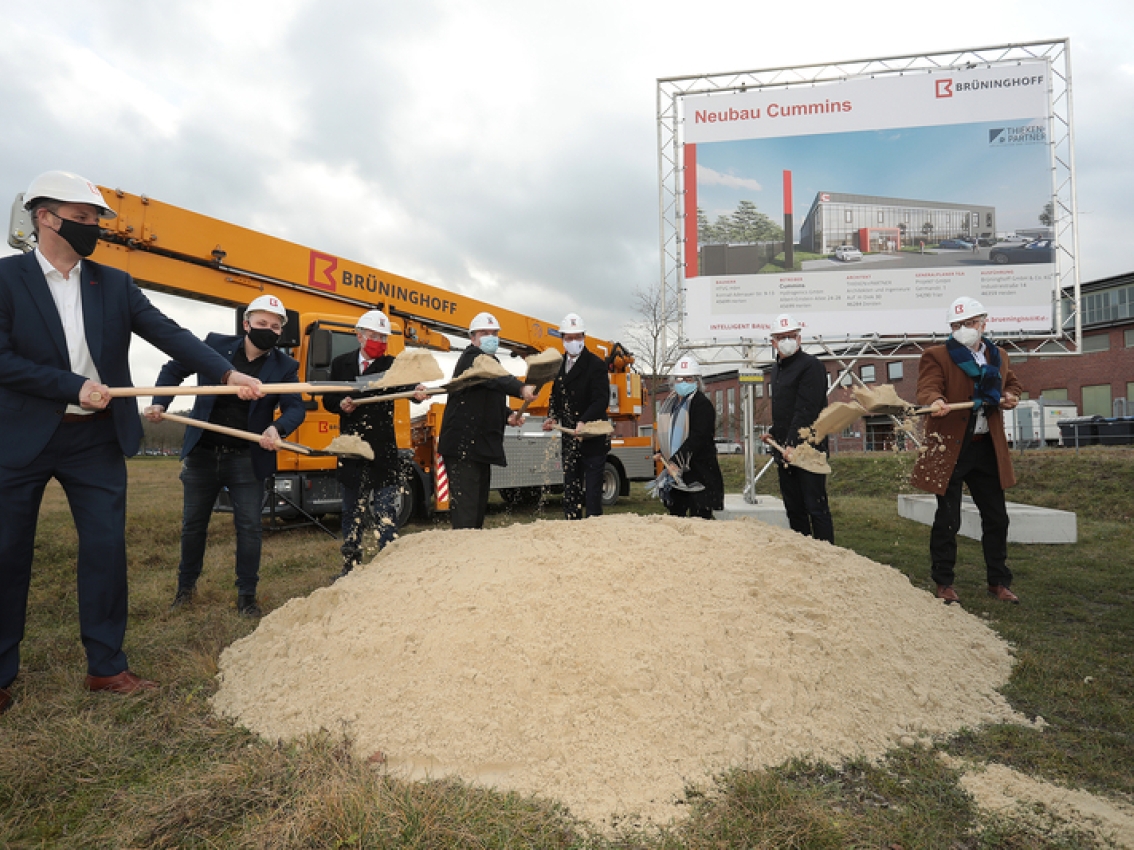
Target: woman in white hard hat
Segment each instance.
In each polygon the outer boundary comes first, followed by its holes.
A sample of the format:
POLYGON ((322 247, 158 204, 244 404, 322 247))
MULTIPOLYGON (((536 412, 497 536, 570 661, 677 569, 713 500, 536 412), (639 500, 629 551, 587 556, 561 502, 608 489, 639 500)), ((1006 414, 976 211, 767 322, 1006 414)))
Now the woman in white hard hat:
POLYGON ((957 550, 956 536, 961 524, 962 485, 967 485, 980 514, 988 593, 1002 602, 1018 603, 1018 598, 1010 589, 1013 576, 1006 563, 1009 520, 1004 491, 1016 483, 1001 412, 1015 408, 1023 388, 1010 368, 1008 355, 985 336, 989 313, 979 301, 967 296, 954 301, 947 314, 951 335, 945 344, 926 349, 919 362, 917 402, 934 408, 926 424, 925 450, 918 455, 910 483, 937 496, 937 507, 930 539, 931 574, 936 586, 936 596, 949 604, 961 601, 953 586, 957 550), (949 410, 948 403, 973 402, 971 409, 949 410))
MULTIPOLYGON (((438 451, 445 463, 450 485, 450 520, 453 528, 483 528, 490 490, 492 465, 507 466, 503 440, 510 413, 507 401, 508 395, 530 401, 535 399, 535 388, 521 383, 517 378, 510 376, 494 379, 448 394, 438 442, 438 451)), ((485 312, 475 316, 469 326, 471 344, 464 349, 453 371, 453 380, 461 376, 481 356, 495 357, 499 344, 500 324, 492 314, 485 312)))
MULTIPOLYGON (((210 517, 219 491, 226 488, 231 500, 236 538, 236 608, 241 617, 261 617, 257 594, 262 541, 262 511, 265 480, 276 473, 277 442, 298 428, 306 414, 300 394, 270 394, 250 402, 232 395, 196 395, 191 417, 200 420, 262 435, 259 444, 207 430, 187 426, 182 446, 183 520, 177 590, 171 607, 178 608, 192 601, 203 566, 210 517)), ((240 335, 209 333, 204 343, 224 357, 232 370, 265 383, 296 383, 298 362, 277 347, 288 317, 283 303, 273 295, 262 295, 247 304, 240 335)), ((154 386, 179 386, 195 371, 174 358, 163 366, 154 386)), ((144 412, 155 423, 173 401, 172 396, 156 396, 144 412)))
POLYGON ((724 487, 715 444, 716 410, 701 387, 701 365, 692 355, 682 355, 671 372, 673 391, 663 402, 659 411, 657 427, 658 457, 666 465, 655 487, 670 515, 713 519, 713 511, 723 509, 724 487))

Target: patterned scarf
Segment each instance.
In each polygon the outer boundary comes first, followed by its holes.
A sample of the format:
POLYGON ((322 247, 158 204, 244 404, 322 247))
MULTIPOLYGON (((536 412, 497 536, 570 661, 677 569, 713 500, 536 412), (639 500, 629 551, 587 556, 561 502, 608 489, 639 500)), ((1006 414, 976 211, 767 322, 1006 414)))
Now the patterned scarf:
POLYGON ((991 341, 982 338, 986 353, 987 364, 982 366, 977 363, 971 349, 951 338, 946 341, 947 349, 954 363, 974 381, 973 408, 978 411, 983 405, 993 409, 998 408, 1001 397, 1001 375, 1000 371, 1001 359, 998 349, 991 341))

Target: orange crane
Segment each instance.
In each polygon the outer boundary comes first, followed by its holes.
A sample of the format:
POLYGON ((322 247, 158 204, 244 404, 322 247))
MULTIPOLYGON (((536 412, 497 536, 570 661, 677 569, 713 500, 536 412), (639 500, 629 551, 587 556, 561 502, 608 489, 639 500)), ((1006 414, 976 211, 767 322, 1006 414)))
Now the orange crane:
MULTIPOLYGON (((557 321, 548 322, 353 261, 122 190, 99 187, 118 217, 100 222, 104 229, 92 260, 128 272, 141 287, 237 309, 237 328, 242 308, 259 294, 275 294, 288 307, 289 317, 281 344, 298 360, 300 381, 326 380, 332 358, 358 345, 353 332, 356 318, 370 309, 382 309, 391 319, 390 353, 397 356, 407 345, 450 351, 452 335, 467 337, 467 327, 476 313, 490 311, 501 324, 501 348, 523 357, 552 347, 562 350, 557 321)), ((395 401, 395 427, 407 474, 399 511, 399 526, 414 513, 447 509, 446 487, 435 448, 444 405, 436 402, 424 414, 411 418, 409 401, 395 401)), ((509 467, 494 469, 492 486, 508 501, 524 500, 563 483, 558 448, 549 451, 550 442, 560 437, 524 429, 506 439, 509 467)), ((273 483, 279 516, 295 512, 314 517, 341 510, 333 460, 282 452, 273 483)), ((643 410, 641 377, 632 371, 633 356, 619 344, 587 335, 587 346, 606 360, 610 374, 610 418, 616 422, 635 422, 643 410)), ((604 500, 609 505, 628 493, 630 480, 652 480, 655 474, 649 437, 615 436, 605 469, 604 500)), ((338 433, 338 417, 323 410, 318 398, 306 395, 307 417, 293 439, 308 446, 323 449, 338 433)), ((9 244, 26 251, 34 245, 29 219, 17 195, 9 229, 9 244)), ((546 411, 549 385, 528 410, 537 415, 546 411)))

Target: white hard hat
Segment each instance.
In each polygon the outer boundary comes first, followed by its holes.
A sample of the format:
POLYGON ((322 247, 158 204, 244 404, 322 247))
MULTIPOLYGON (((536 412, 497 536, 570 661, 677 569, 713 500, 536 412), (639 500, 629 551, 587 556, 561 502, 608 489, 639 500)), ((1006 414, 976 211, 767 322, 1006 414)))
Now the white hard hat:
POLYGON ((391 334, 391 328, 389 318, 381 310, 371 310, 361 315, 356 323, 356 328, 360 328, 387 335, 391 334))
POLYGON ((987 310, 979 301, 967 296, 962 296, 954 301, 949 310, 949 315, 947 320, 950 324, 967 320, 978 316, 987 315, 987 310))
POLYGON ((76 174, 63 171, 49 171, 41 174, 33 180, 24 196, 24 207, 29 210, 37 200, 53 200, 62 202, 91 204, 99 208, 101 218, 110 219, 116 217, 116 212, 108 207, 100 190, 95 184, 76 174))
POLYGON ((696 377, 701 375, 701 366, 697 359, 687 354, 678 359, 671 372, 671 376, 676 377, 686 377, 691 376, 696 377))
POLYGON ((500 325, 496 318, 491 314, 487 312, 483 312, 476 315, 472 320, 469 327, 470 333, 473 332, 490 330, 500 332, 500 325))
POLYGON ((775 321, 773 328, 771 332, 773 335, 787 333, 801 330, 801 325, 793 319, 791 315, 785 313, 778 316, 775 321))
POLYGON ((285 325, 287 321, 287 314, 283 304, 278 298, 272 295, 262 295, 250 302, 245 311, 245 316, 253 312, 260 311, 269 312, 278 315, 283 319, 285 325))
POLYGON ((578 314, 572 313, 568 313, 563 319, 559 328, 560 334, 577 333, 585 333, 586 330, 584 321, 578 314))

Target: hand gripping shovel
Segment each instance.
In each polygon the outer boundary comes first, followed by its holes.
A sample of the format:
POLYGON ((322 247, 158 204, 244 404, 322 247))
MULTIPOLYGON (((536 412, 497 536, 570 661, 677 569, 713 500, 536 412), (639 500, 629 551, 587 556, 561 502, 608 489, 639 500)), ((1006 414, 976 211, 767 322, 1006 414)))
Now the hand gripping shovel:
POLYGON ((763 442, 780 452, 780 453, 789 464, 816 474, 829 475, 832 471, 827 461, 826 456, 816 450, 808 444, 803 444, 793 447, 790 458, 788 458, 783 447, 778 444, 768 433, 761 437, 763 442))
MULTIPOLYGON (((254 433, 178 415, 162 412, 161 417, 166 420, 223 434, 257 443, 261 440, 261 435, 254 433)), ((280 440, 276 442, 278 448, 304 455, 316 457, 335 456, 335 457, 373 459, 372 449, 369 457, 361 451, 332 449, 318 450, 296 443, 280 440)))
MULTIPOLYGON (((933 407, 926 407, 918 408, 899 397, 892 384, 882 384, 875 389, 861 388, 855 388, 854 394, 857 401, 868 412, 874 414, 899 416, 924 415, 932 412, 933 407)), ((970 409, 974 406, 972 401, 947 404, 947 410, 957 410, 970 409)))

